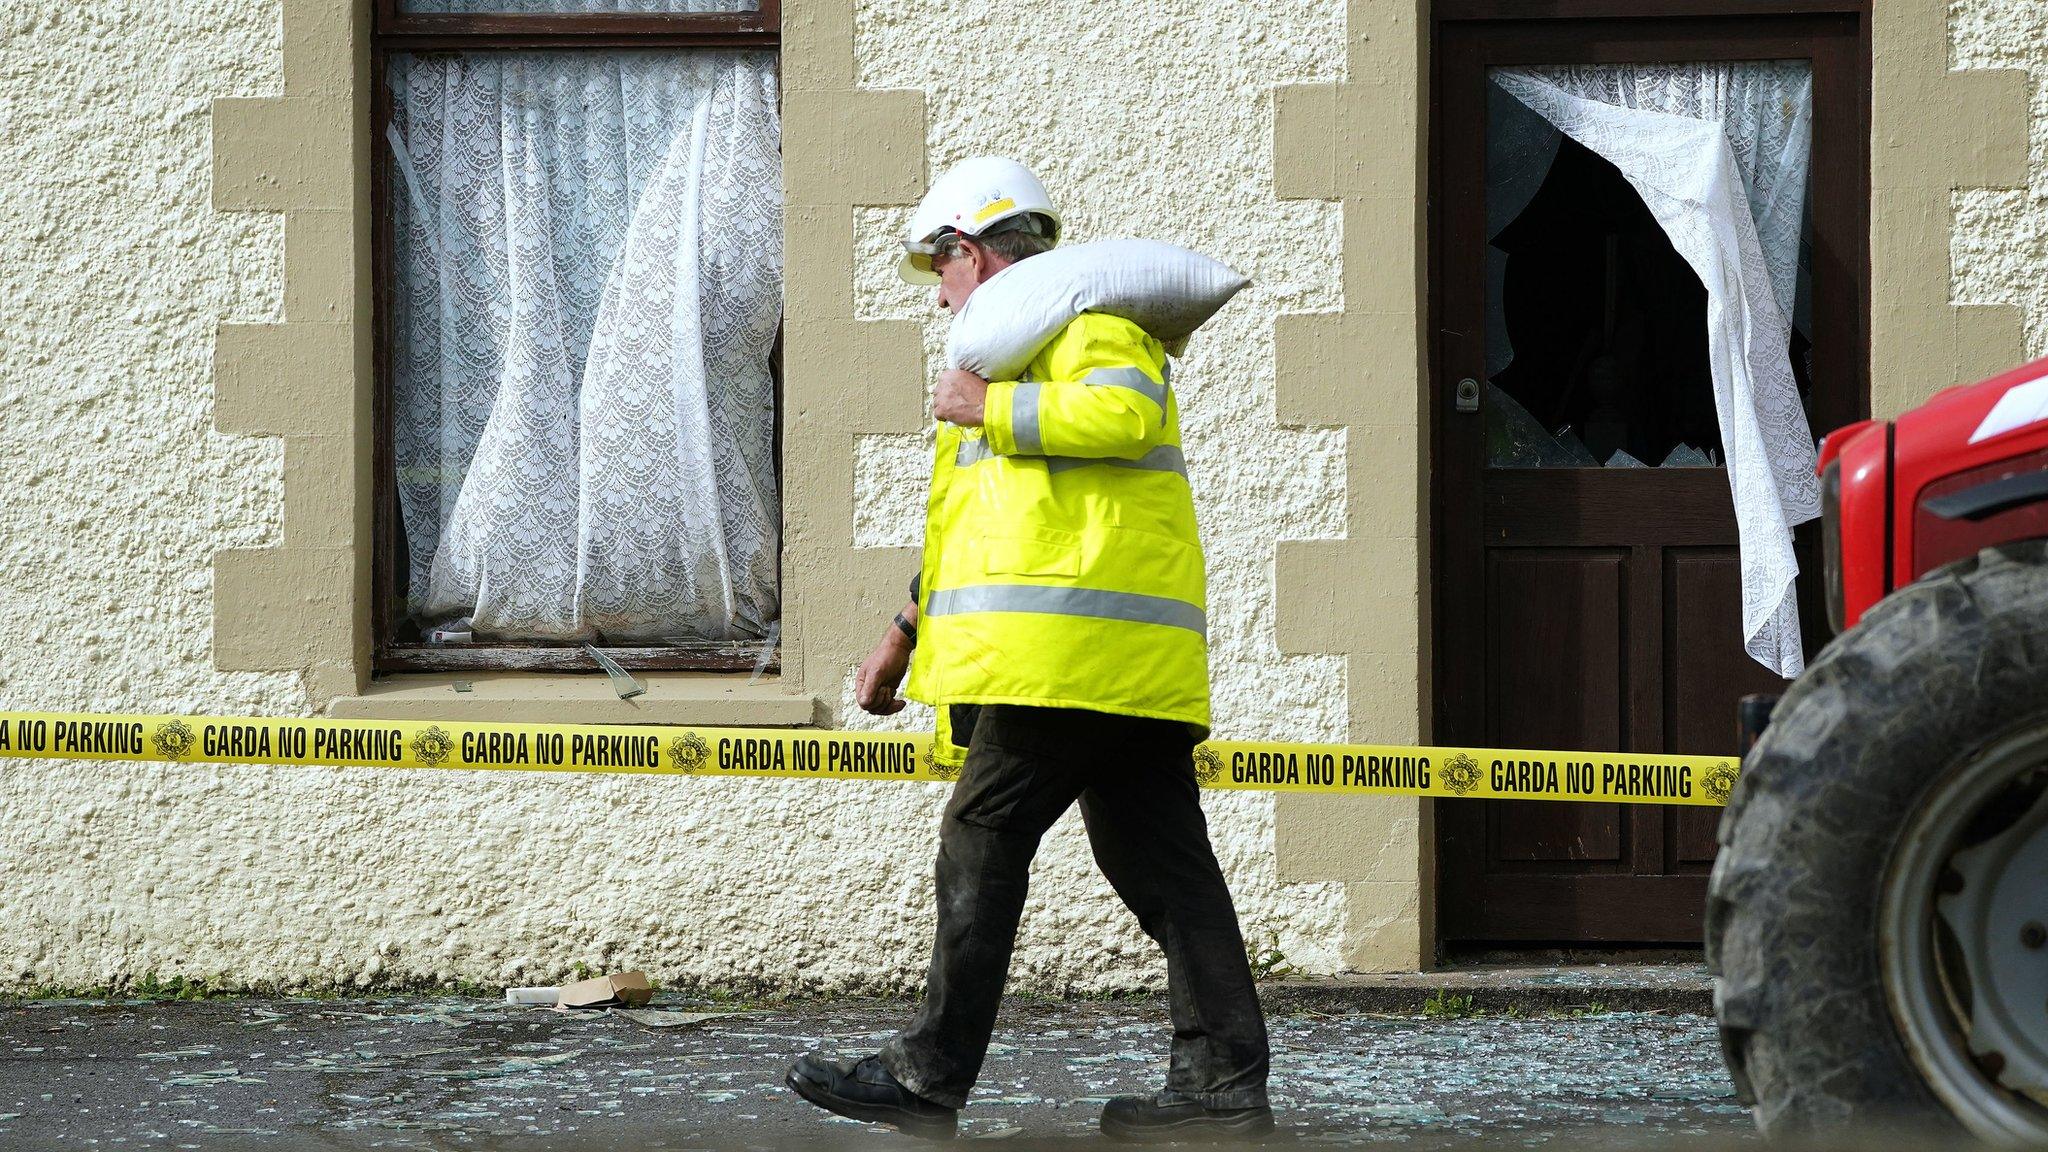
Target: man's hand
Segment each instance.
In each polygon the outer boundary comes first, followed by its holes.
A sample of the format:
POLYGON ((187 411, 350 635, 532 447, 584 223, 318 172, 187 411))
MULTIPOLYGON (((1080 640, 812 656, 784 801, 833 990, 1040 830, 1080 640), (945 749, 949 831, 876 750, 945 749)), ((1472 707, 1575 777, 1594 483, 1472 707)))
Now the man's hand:
POLYGON ((873 715, 884 716, 895 714, 906 706, 906 702, 895 694, 906 672, 911 654, 910 642, 892 623, 879 643, 858 670, 856 680, 856 699, 860 708, 873 715))
POLYGON ((933 404, 934 415, 937 419, 963 427, 980 427, 984 421, 984 404, 988 385, 986 380, 966 370, 950 369, 941 374, 937 382, 933 404))

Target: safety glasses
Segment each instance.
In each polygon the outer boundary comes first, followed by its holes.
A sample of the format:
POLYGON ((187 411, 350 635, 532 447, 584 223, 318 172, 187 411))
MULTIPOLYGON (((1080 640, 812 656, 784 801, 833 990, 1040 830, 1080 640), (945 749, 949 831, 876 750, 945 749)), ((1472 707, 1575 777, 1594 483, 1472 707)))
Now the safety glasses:
POLYGON ((936 275, 936 270, 933 266, 934 258, 949 256, 954 252, 954 240, 959 234, 951 227, 942 229, 921 241, 905 241, 904 246, 907 253, 906 262, 919 272, 936 275))

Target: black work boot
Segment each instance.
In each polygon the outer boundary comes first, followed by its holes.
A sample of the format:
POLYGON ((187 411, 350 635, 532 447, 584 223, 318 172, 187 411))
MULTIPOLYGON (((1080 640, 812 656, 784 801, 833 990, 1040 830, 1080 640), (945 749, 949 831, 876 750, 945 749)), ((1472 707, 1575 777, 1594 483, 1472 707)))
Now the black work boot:
POLYGON ((899 1083, 875 1057, 831 1062, 814 1053, 797 1059, 786 1076, 788 1086, 806 1100, 833 1113, 856 1120, 890 1125, 910 1135, 931 1139, 950 1139, 956 1134, 957 1110, 926 1101, 899 1083))
POLYGON ((1272 1110, 1265 1105, 1238 1109, 1209 1109, 1189 1097, 1168 1090, 1154 1097, 1118 1097, 1107 1102, 1100 1117, 1100 1129, 1106 1137, 1127 1142, 1180 1142, 1233 1140, 1270 1133, 1274 1126, 1272 1110))

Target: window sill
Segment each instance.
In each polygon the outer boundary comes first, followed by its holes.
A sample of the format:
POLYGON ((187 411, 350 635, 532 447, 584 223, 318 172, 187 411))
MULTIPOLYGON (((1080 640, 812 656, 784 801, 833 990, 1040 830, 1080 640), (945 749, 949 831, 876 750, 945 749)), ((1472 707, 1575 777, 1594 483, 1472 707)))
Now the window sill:
POLYGON ((648 691, 631 699, 619 699, 605 675, 496 673, 395 675, 376 679, 361 695, 341 697, 330 703, 326 714, 337 719, 434 720, 469 723, 547 723, 658 724, 708 726, 802 726, 816 723, 817 701, 809 695, 788 693, 779 679, 769 678, 750 684, 745 674, 643 672, 635 674, 648 691), (452 686, 459 680, 470 682, 472 691, 458 693, 452 686))

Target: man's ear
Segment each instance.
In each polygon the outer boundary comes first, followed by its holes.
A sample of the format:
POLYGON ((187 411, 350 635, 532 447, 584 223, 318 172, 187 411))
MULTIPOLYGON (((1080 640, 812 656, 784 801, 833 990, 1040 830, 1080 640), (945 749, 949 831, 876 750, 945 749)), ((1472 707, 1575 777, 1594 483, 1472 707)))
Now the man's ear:
POLYGON ((990 261, 987 249, 977 241, 963 238, 960 243, 961 251, 972 259, 975 273, 975 282, 978 284, 987 278, 990 273, 990 261))

